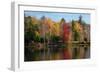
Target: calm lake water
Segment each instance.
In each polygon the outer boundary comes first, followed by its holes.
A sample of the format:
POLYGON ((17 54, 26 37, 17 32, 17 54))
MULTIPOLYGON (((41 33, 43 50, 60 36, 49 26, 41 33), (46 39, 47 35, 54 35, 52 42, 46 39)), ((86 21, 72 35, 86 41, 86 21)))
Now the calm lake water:
POLYGON ((29 54, 28 54, 26 58, 25 56, 25 61, 35 61, 50 60, 62 60, 77 59, 85 59, 90 58, 90 45, 88 44, 68 44, 67 48, 62 48, 58 46, 62 46, 60 45, 54 45, 56 46, 52 45, 54 46, 48 45, 47 44, 47 49, 45 46, 45 49, 34 50, 30 50, 29 54))

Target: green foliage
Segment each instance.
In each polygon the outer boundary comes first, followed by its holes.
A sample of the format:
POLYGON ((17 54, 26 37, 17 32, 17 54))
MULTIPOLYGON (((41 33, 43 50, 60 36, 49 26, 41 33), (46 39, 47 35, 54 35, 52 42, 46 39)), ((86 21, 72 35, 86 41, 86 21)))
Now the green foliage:
POLYGON ((52 41, 55 42, 59 42, 60 39, 62 39, 58 36, 52 35, 51 38, 52 41))

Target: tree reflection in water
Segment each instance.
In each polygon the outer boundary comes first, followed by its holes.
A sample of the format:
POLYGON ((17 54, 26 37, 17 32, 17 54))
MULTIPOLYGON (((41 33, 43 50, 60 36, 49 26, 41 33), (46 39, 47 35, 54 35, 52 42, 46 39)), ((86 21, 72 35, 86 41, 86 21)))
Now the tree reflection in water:
POLYGON ((72 49, 73 47, 73 59, 79 59, 90 58, 90 45, 86 44, 73 44, 72 49))
POLYGON ((45 49, 41 49, 28 52, 30 53, 28 59, 25 60, 30 61, 34 61, 49 60, 62 60, 77 59, 85 59, 90 58, 90 45, 88 44, 69 44, 68 43, 67 48, 63 48, 59 47, 62 46, 60 44, 56 45, 50 45, 50 44, 46 46, 45 49))

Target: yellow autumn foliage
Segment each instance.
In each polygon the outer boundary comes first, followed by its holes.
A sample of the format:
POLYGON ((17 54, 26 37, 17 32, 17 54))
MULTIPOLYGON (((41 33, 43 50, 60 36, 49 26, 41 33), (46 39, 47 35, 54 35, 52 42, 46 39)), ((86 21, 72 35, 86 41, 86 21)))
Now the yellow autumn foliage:
POLYGON ((61 35, 60 34, 60 27, 58 23, 54 23, 56 24, 53 24, 51 29, 52 33, 53 34, 57 36, 61 35))
POLYGON ((48 28, 46 32, 49 31, 51 34, 59 36, 60 30, 60 28, 59 23, 56 23, 51 20, 52 19, 48 19, 47 18, 46 23, 45 25, 49 27, 48 28))
POLYGON ((74 30, 77 32, 83 31, 82 30, 82 28, 80 24, 81 23, 75 22, 74 30))
POLYGON ((37 31, 35 31, 36 36, 40 36, 39 32, 37 31))
POLYGON ((50 30, 53 26, 53 23, 51 19, 47 19, 46 26, 47 24, 50 30))

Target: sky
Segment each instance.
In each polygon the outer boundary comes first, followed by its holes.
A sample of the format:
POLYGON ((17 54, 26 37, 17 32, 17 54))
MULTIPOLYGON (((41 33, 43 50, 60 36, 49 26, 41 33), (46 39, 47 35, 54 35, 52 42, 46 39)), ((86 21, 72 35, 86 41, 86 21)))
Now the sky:
POLYGON ((67 22, 69 22, 73 20, 78 20, 80 15, 82 16, 82 20, 86 22, 88 24, 90 24, 90 14, 86 13, 74 13, 60 12, 50 12, 36 11, 24 11, 25 16, 29 16, 36 17, 38 19, 39 19, 43 16, 48 17, 46 18, 51 18, 52 20, 58 22, 56 21, 60 21, 63 17, 66 21, 67 22))

